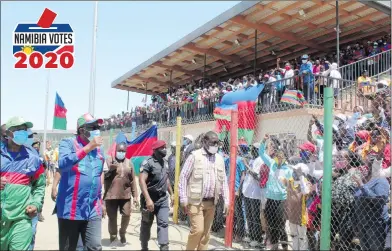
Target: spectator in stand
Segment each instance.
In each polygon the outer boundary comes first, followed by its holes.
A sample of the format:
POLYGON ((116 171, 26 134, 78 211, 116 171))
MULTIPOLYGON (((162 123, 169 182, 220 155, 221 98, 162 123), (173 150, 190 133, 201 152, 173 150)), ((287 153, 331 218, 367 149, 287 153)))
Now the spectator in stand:
POLYGON ((339 91, 343 88, 342 84, 343 86, 342 80, 341 82, 342 77, 338 69, 338 67, 337 63, 332 63, 330 68, 330 72, 329 76, 334 79, 332 79, 332 86, 334 90, 335 107, 338 103, 338 97, 339 91))
POLYGON ((303 77, 303 89, 305 98, 309 103, 313 103, 314 85, 313 66, 309 59, 309 55, 305 54, 301 57, 302 62, 301 66, 299 70, 299 74, 303 77))
POLYGON ((313 74, 315 75, 320 73, 320 66, 321 68, 320 60, 316 60, 315 63, 315 65, 313 67, 313 74))

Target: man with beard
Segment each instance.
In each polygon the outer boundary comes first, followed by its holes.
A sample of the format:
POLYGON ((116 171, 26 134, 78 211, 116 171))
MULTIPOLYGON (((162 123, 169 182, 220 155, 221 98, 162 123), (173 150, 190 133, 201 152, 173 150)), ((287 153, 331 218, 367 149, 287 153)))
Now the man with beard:
POLYGON ((158 243, 160 247, 160 250, 169 250, 168 230, 169 212, 169 206, 167 192, 169 192, 171 199, 171 205, 173 202, 172 191, 168 175, 168 166, 165 160, 166 152, 166 142, 159 140, 152 144, 152 148, 153 152, 152 156, 145 160, 142 164, 140 168, 139 184, 142 192, 141 199, 141 207, 142 215, 140 231, 141 250, 148 250, 148 241, 150 240, 151 230, 155 215, 157 219, 157 231, 158 243))

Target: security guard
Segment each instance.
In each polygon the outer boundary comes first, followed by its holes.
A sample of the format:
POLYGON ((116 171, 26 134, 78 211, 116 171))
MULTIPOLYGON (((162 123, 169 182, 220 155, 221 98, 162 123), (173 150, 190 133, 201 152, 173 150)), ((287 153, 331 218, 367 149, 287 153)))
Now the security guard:
POLYGON ((141 198, 141 207, 142 215, 140 235, 141 246, 142 250, 148 250, 148 241, 150 240, 151 228, 155 215, 157 219, 157 229, 158 243, 160 246, 160 250, 169 250, 168 230, 169 206, 167 191, 169 191, 171 202, 173 204, 172 190, 170 184, 168 176, 168 167, 167 162, 163 159, 166 155, 166 142, 159 140, 152 144, 152 148, 153 152, 152 156, 145 160, 142 164, 140 169, 139 182, 142 193, 141 198))

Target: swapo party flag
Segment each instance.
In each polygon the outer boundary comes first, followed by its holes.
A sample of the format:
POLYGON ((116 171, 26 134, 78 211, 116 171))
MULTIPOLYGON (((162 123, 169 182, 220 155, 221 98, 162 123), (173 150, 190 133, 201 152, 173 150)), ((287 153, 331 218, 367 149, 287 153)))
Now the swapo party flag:
POLYGON ((240 90, 233 92, 228 93, 223 96, 221 102, 217 104, 214 110, 214 116, 216 120, 216 130, 220 135, 220 139, 222 134, 229 136, 228 132, 230 130, 231 112, 234 108, 238 110, 238 138, 243 139, 249 144, 251 144, 253 139, 255 129, 257 125, 256 112, 256 101, 261 91, 263 90, 264 86, 263 84, 259 84, 259 85, 240 90))
POLYGON ((66 116, 67 110, 61 98, 56 91, 55 105, 54 112, 53 125, 53 129, 66 130, 67 128, 67 121, 66 116))

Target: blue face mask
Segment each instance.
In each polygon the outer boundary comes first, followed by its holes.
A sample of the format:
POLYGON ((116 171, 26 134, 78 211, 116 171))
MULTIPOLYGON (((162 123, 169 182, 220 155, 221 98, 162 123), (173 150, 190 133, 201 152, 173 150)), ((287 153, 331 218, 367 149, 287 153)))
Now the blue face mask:
POLYGON ((90 131, 90 137, 88 138, 90 142, 91 141, 92 141, 94 137, 99 136, 100 136, 100 130, 92 130, 94 131, 90 131))
POLYGON ((125 157, 126 152, 116 152, 116 157, 118 160, 122 160, 126 158, 125 157))
POLYGON ((353 118, 355 119, 359 119, 361 117, 361 113, 359 112, 357 112, 353 114, 353 118))
POLYGON ((29 146, 33 146, 32 145, 34 142, 33 138, 28 138, 26 141, 25 145, 29 146))
POLYGON ((305 162, 309 162, 309 157, 310 157, 308 153, 304 151, 300 151, 300 155, 301 159, 305 162))
POLYGON ((28 132, 24 130, 21 130, 13 132, 13 139, 12 139, 14 143, 18 145, 22 145, 26 144, 28 137, 28 132))

